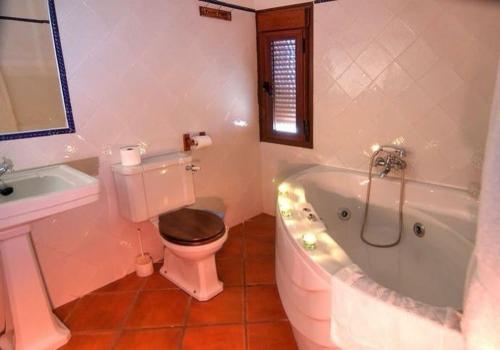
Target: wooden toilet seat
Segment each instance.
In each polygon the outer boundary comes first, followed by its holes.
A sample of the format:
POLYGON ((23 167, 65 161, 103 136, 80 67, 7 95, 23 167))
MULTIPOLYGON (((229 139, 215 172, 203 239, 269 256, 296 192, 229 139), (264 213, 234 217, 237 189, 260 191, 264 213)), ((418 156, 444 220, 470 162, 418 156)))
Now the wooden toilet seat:
POLYGON ((215 241, 224 235, 225 231, 225 226, 223 220, 214 213, 206 211, 194 209, 183 208, 179 210, 161 215, 159 218, 159 230, 162 237, 169 242, 185 246, 196 246, 206 244, 215 241))

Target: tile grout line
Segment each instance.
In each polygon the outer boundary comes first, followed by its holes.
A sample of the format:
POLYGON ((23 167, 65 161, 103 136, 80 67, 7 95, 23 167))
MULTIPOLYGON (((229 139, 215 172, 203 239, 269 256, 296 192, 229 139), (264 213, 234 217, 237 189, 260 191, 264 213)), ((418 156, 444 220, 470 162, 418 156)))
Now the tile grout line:
MULTIPOLYGON (((93 292, 86 295, 84 296, 91 295, 100 295, 98 296, 107 295, 116 295, 130 293, 134 293, 138 291, 139 290, 127 290, 123 291, 103 292, 93 292)), ((168 287, 164 288, 154 288, 142 289, 140 290, 146 292, 165 291, 177 291, 181 289, 177 288, 171 287, 168 287)))
MULTIPOLYGON (((123 331, 132 332, 152 331, 169 330, 173 330, 186 328, 206 328, 215 327, 232 326, 236 326, 244 324, 245 322, 227 322, 225 323, 208 323, 188 325, 184 326, 182 325, 160 326, 148 326, 137 328, 123 328, 123 331)), ((114 329, 95 329, 78 331, 72 332, 72 334, 79 335, 92 335, 98 333, 110 333, 115 331, 120 328, 116 328, 114 329)), ((285 318, 281 319, 269 320, 270 319, 246 322, 248 325, 261 324, 284 323, 289 322, 289 320, 285 318)))
POLYGON ((148 278, 144 278, 140 287, 135 291, 135 295, 124 317, 119 325, 114 330, 118 332, 117 333, 114 338, 110 345, 110 350, 115 348, 119 340, 123 334, 126 327, 126 323, 130 317, 131 314, 136 305, 140 295, 145 287, 146 283, 149 278, 149 275, 148 278))
POLYGON ((183 324, 181 334, 180 340, 178 346, 178 350, 182 350, 184 346, 184 342, 186 331, 188 327, 188 321, 193 298, 194 297, 190 296, 189 297, 184 314, 183 324))
POLYGON ((247 349, 249 348, 248 334, 247 321, 248 308, 247 301, 248 301, 247 294, 247 287, 246 264, 246 251, 247 247, 246 240, 246 221, 244 221, 242 231, 243 229, 242 242, 242 257, 241 262, 242 266, 239 268, 242 268, 243 286, 243 314, 244 336, 244 348, 247 349))
POLYGON ((66 323, 69 319, 71 315, 72 315, 83 297, 77 297, 79 298, 75 299, 75 303, 74 305, 65 317, 61 320, 67 327, 66 323))
MULTIPOLYGON (((123 328, 124 333, 125 332, 136 332, 148 331, 171 330, 180 329, 183 327, 178 325, 173 325, 171 326, 156 326, 136 328, 123 328)), ((72 332, 72 334, 77 335, 92 335, 98 333, 110 333, 119 330, 119 328, 114 328, 116 329, 97 329, 78 331, 72 332)))

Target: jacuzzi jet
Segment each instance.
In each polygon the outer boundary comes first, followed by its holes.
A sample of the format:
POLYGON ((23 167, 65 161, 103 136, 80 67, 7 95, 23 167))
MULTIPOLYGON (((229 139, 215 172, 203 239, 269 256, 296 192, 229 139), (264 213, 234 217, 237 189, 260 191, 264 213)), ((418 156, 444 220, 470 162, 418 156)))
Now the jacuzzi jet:
POLYGON ((14 191, 14 188, 5 184, 3 181, 3 180, 0 179, 0 195, 3 196, 7 196, 11 195, 14 191))
POLYGON ((7 186, 9 187, 5 187, 1 189, 0 190, 0 195, 4 196, 8 196, 12 194, 14 191, 13 187, 11 187, 7 186))
POLYGON ((314 214, 310 213, 309 213, 307 217, 310 222, 317 222, 318 220, 318 219, 314 214))
POLYGON ((349 209, 345 208, 341 208, 337 213, 339 219, 343 221, 346 221, 350 219, 351 217, 351 213, 349 209))
POLYGON ((413 227, 413 230, 416 236, 421 237, 423 237, 424 236, 426 232, 425 227, 423 224, 419 223, 415 223, 413 227))

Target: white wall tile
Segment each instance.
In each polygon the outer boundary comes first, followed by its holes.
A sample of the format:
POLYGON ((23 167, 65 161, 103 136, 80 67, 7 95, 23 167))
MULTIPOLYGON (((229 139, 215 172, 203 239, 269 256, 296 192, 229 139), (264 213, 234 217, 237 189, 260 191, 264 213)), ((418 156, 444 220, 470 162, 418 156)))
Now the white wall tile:
POLYGON ((392 59, 390 55, 382 46, 377 43, 373 43, 368 46, 368 48, 357 58, 356 62, 360 67, 364 71, 369 75, 371 79, 375 79, 392 61, 392 59))
POLYGON ((387 96, 395 98, 412 84, 412 80, 408 73, 398 64, 398 63, 394 62, 386 68, 382 74, 377 78, 375 82, 384 92, 387 96))
POLYGON ((337 80, 338 83, 351 98, 355 98, 372 82, 368 75, 366 75, 356 63, 353 63, 337 80))
MULTIPOLYGON (((320 65, 326 68, 327 70, 334 79, 338 79, 349 67, 353 61, 349 54, 345 51, 341 45, 334 43, 336 44, 329 45, 327 50, 317 58, 315 58, 315 62, 320 62, 316 65, 320 65)), ((327 42, 331 43, 331 39, 327 42)))
POLYGON ((444 61, 438 61, 418 82, 419 84, 428 95, 430 97, 437 103, 441 101, 445 97, 458 87, 463 84, 463 81, 454 70, 449 67, 444 61))
POLYGON ((391 54, 393 58, 397 57, 400 54, 413 42, 415 38, 415 34, 406 23, 401 20, 396 18, 387 26, 379 36, 377 40, 381 45, 385 47, 387 51, 391 54))
POLYGON ((443 7, 440 1, 436 0, 424 0, 422 1, 412 0, 398 13, 398 17, 415 33, 418 34, 422 32, 436 17, 440 15, 443 7))
POLYGON ((420 78, 433 66, 438 59, 438 56, 436 55, 425 41, 423 38, 419 38, 408 47, 408 49, 401 54, 397 59, 397 61, 413 78, 418 80, 420 78))

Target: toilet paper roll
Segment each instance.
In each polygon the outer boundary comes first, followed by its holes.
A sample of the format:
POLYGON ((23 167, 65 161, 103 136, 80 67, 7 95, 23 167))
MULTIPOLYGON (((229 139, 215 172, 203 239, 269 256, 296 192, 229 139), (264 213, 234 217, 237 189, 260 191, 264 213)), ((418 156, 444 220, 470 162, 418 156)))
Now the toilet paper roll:
POLYGON ((191 147, 192 150, 196 150, 202 148, 208 147, 208 146, 212 145, 212 141, 211 137, 207 135, 202 135, 204 136, 194 136, 190 138, 193 140, 193 144, 191 147))
POLYGON ((140 147, 136 145, 130 145, 132 146, 128 146, 120 148, 121 164, 125 166, 133 166, 141 164, 141 156, 140 147))

